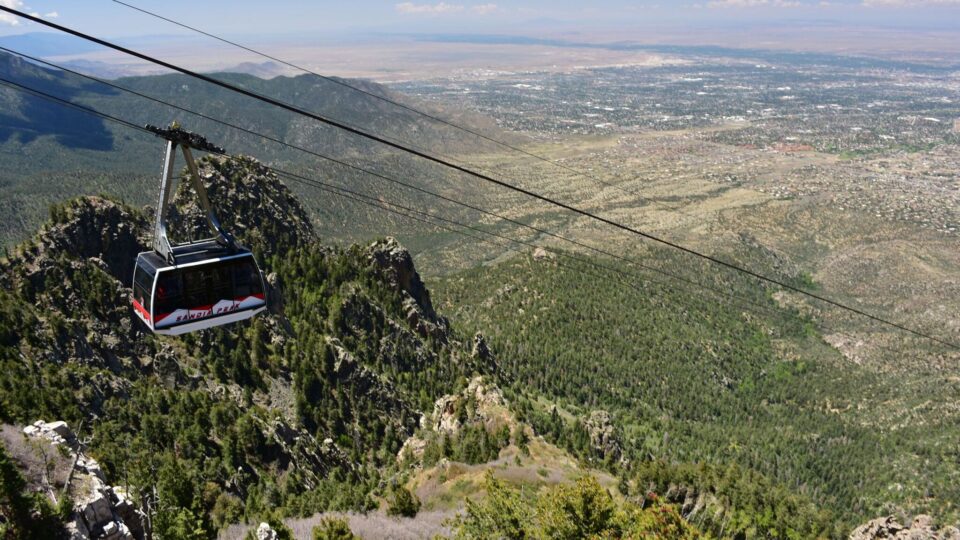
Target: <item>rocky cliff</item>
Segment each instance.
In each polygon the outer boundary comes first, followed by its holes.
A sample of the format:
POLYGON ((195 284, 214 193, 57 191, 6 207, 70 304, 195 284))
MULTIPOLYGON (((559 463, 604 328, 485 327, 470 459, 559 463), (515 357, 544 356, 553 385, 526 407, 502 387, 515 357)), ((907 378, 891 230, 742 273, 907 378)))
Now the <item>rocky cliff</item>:
MULTIPOLYGON (((406 440, 397 457, 399 461, 411 460, 416 463, 422 464, 429 447, 439 443, 445 458, 452 457, 448 441, 458 440, 462 441, 470 431, 481 433, 486 436, 479 439, 480 444, 487 444, 490 436, 495 438, 493 452, 486 457, 495 458, 499 449, 510 443, 510 435, 521 429, 530 431, 528 427, 521 424, 510 410, 499 387, 483 377, 479 376, 473 378, 461 392, 440 397, 436 401, 431 412, 422 414, 419 422, 420 432, 406 440)), ((434 461, 441 456, 431 458, 427 456, 427 461, 434 461)), ((463 453, 463 457, 468 457, 473 454, 463 453)))
MULTIPOLYGON (((65 534, 71 540, 81 540, 91 538, 110 540, 131 540, 144 538, 147 516, 136 507, 122 487, 108 485, 102 469, 97 461, 84 453, 85 445, 65 422, 60 421, 46 422, 38 420, 21 431, 29 444, 18 448, 35 448, 49 447, 50 459, 65 461, 68 468, 67 478, 59 488, 59 495, 71 501, 72 510, 66 517, 65 534)), ((29 462, 26 456, 14 454, 14 458, 23 463, 29 462)))
MULTIPOLYGON (((247 156, 230 157, 209 155, 198 160, 198 172, 222 225, 248 247, 265 252, 277 252, 315 241, 316 237, 308 215, 299 202, 272 171, 255 159, 247 156)), ((171 241, 206 238, 212 235, 190 181, 180 181, 177 187, 169 218, 171 241)), ((186 176, 189 172, 184 169, 181 176, 186 176)))
POLYGON ((605 460, 620 460, 623 454, 619 431, 614 424, 608 412, 603 410, 592 411, 585 421, 584 425, 588 433, 593 450, 600 459, 605 460))
MULTIPOLYGON (((275 304, 271 312, 248 322, 174 339, 151 335, 130 316, 128 287, 135 255, 148 244, 150 208, 142 211, 103 197, 84 197, 51 209, 51 222, 0 266, 0 421, 32 426, 38 416, 90 427, 91 439, 78 463, 96 464, 98 483, 87 491, 123 508, 126 501, 144 513, 156 533, 179 538, 190 527, 207 537, 225 523, 258 518, 274 511, 303 513, 328 509, 367 509, 381 467, 392 462, 402 443, 416 428, 421 411, 472 371, 485 372, 490 353, 471 355, 471 343, 461 342, 434 306, 408 252, 391 238, 343 250, 319 244, 305 210, 277 178, 252 158, 201 159, 201 174, 224 225, 259 255, 275 304), (130 494, 107 488, 122 478, 130 494)), ((175 199, 174 230, 186 237, 207 233, 192 193, 182 184, 175 199)), ((134 526, 100 507, 84 524, 90 536, 134 526)))
POLYGON ((855 529, 849 536, 849 540, 877 540, 881 539, 900 540, 960 540, 960 530, 952 526, 938 527, 932 517, 925 515, 921 515, 914 518, 909 526, 902 525, 892 516, 875 519, 855 529))

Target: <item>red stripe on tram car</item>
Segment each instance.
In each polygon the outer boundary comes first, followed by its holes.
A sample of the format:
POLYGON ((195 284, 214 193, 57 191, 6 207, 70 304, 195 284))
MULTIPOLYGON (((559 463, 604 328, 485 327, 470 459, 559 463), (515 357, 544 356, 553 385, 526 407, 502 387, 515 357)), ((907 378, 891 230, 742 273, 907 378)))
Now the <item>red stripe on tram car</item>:
MULTIPOLYGON (((213 308, 216 304, 211 305, 182 308, 176 311, 185 311, 189 314, 191 312, 210 312, 204 315, 189 317, 191 316, 181 316, 176 322, 186 322, 192 320, 198 320, 220 315, 225 315, 233 312, 239 309, 237 306, 232 310, 219 313, 213 313, 213 308)), ((257 293, 249 296, 238 297, 230 301, 237 305, 251 298, 254 298, 261 301, 265 301, 265 293, 257 293)), ((156 314, 156 324, 159 325, 163 323, 166 318, 174 313, 156 314)))
POLYGON ((135 299, 132 299, 132 303, 135 309, 149 322, 151 319, 150 313, 135 299))

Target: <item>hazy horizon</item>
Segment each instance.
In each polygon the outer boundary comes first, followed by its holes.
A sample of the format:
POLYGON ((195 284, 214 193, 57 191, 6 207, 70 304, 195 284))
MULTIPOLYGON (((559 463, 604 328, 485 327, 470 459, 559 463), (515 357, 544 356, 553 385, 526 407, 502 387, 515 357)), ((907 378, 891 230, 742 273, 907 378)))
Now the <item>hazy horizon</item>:
MULTIPOLYGON (((158 6, 142 2, 131 3, 173 19, 188 22, 215 33, 270 39, 302 35, 311 39, 342 39, 357 35, 442 33, 519 34, 550 38, 572 33, 598 39, 606 32, 620 37, 641 31, 667 35, 672 30, 713 29, 728 31, 749 27, 842 26, 882 30, 955 31, 960 29, 960 0, 844 0, 840 1, 760 0, 716 0, 670 3, 651 1, 632 2, 609 0, 587 4, 567 0, 510 2, 461 1, 415 2, 382 1, 357 3, 325 2, 301 3, 286 1, 267 3, 249 1, 197 3, 174 0, 158 6)), ((97 35, 119 38, 182 34, 186 31, 109 0, 73 3, 56 0, 0 0, 1 4, 97 35)), ((0 14, 0 36, 42 31, 44 27, 6 14, 0 14)), ((750 42, 750 34, 741 36, 750 42)))

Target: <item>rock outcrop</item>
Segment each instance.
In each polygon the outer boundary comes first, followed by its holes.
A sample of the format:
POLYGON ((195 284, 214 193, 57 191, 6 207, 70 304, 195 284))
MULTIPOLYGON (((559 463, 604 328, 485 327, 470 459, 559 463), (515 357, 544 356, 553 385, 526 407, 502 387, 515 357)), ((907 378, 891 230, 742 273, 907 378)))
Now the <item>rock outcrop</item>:
POLYGON ((52 210, 53 223, 42 232, 38 240, 38 256, 31 261, 37 269, 43 266, 41 260, 68 257, 79 260, 96 259, 102 262, 109 274, 121 281, 128 281, 132 275, 136 254, 146 249, 146 233, 148 229, 146 217, 140 212, 110 199, 92 196, 75 199, 52 210))
MULTIPOLYGON (((288 249, 317 239, 307 211, 271 170, 254 158, 247 156, 218 156, 208 155, 198 161, 199 173, 215 211, 223 226, 247 247, 268 252, 281 253, 288 249)), ((171 240, 199 239, 212 236, 196 195, 189 181, 181 181, 178 186, 169 217, 171 240)))
POLYGON ((279 535, 269 524, 265 522, 261 522, 257 528, 255 533, 257 540, 279 540, 279 535))
MULTIPOLYGON (((83 197, 51 208, 52 221, 32 240, 22 245, 6 264, 0 267, 0 288, 15 293, 20 300, 41 310, 44 314, 36 322, 24 320, 24 327, 17 335, 35 337, 21 340, 23 355, 37 361, 61 364, 68 362, 106 368, 117 374, 133 366, 130 360, 149 355, 149 348, 138 337, 138 332, 129 315, 128 289, 124 285, 131 279, 136 254, 145 248, 146 220, 140 212, 115 201, 99 197, 83 197)), ((92 395, 104 398, 124 392, 124 382, 113 380, 94 381, 99 387, 92 395)))
POLYGON ((290 425, 282 416, 269 420, 255 418, 265 439, 276 448, 275 452, 278 460, 286 464, 286 469, 300 472, 305 488, 312 489, 336 466, 348 471, 353 467, 348 456, 328 438, 321 442, 305 430, 290 425))
POLYGON ((486 363, 492 363, 494 359, 492 352, 491 352, 484 336, 479 332, 475 334, 471 351, 471 356, 486 363))
POLYGON ((664 494, 664 501, 676 505, 679 512, 687 520, 692 522, 698 519, 702 520, 704 515, 722 516, 726 510, 714 494, 691 486, 685 486, 671 485, 664 494))
POLYGON ((429 337, 440 343, 447 343, 449 339, 449 321, 437 314, 432 304, 430 294, 415 267, 410 253, 392 237, 374 242, 367 246, 365 255, 369 262, 374 273, 380 280, 402 296, 402 309, 407 323, 412 330, 422 337, 429 337))
POLYGON ((584 423, 584 425, 589 435, 592 447, 601 460, 608 459, 619 460, 622 456, 622 445, 619 436, 608 412, 603 410, 596 410, 591 413, 584 423))
POLYGON ((952 526, 941 528, 936 527, 932 517, 925 515, 920 515, 915 517, 910 526, 903 525, 891 516, 872 520, 854 530, 849 536, 849 540, 877 540, 881 539, 900 540, 960 540, 960 530, 952 526))
POLYGON ((45 227, 37 237, 21 246, 17 255, 11 259, 11 264, 0 273, 0 285, 21 290, 35 298, 44 292, 53 293, 64 300, 55 307, 67 308, 76 307, 80 300, 70 297, 71 287, 85 285, 71 282, 91 271, 102 271, 118 282, 128 282, 132 277, 136 254, 145 249, 146 220, 141 213, 120 203, 100 197, 82 197, 52 208, 53 221, 45 227))
POLYGON ((419 426, 424 430, 423 436, 414 436, 407 439, 398 454, 398 459, 409 458, 420 459, 427 444, 425 437, 431 432, 455 437, 466 425, 482 425, 490 434, 506 425, 511 431, 520 423, 509 409, 500 388, 489 382, 482 375, 472 379, 464 390, 458 394, 446 395, 436 400, 432 413, 422 415, 419 426))
POLYGON ((334 359, 333 374, 340 381, 358 393, 377 403, 379 408, 389 414, 396 419, 406 418, 411 420, 409 424, 398 426, 408 433, 412 432, 415 427, 415 410, 398 395, 379 375, 359 362, 351 352, 345 348, 341 342, 335 338, 328 338, 327 345, 333 349, 334 359))
POLYGON ((433 307, 429 292, 415 268, 410 253, 393 238, 388 238, 384 240, 373 242, 367 249, 369 259, 384 281, 396 289, 405 292, 417 305, 425 316, 431 320, 436 319, 436 313, 433 307))
POLYGON ((433 430, 448 434, 456 434, 464 423, 482 423, 491 430, 500 425, 513 418, 507 409, 507 405, 499 388, 494 384, 486 382, 482 376, 472 379, 465 390, 459 394, 443 396, 435 402, 434 409, 431 415, 426 418, 426 422, 433 430))
POLYGON ((65 525, 69 540, 140 540, 144 538, 145 515, 136 508, 122 488, 108 485, 99 464, 91 457, 84 455, 81 443, 67 424, 63 421, 47 422, 40 420, 22 430, 26 437, 63 448, 73 465, 67 484, 66 489, 74 505, 72 514, 65 525))

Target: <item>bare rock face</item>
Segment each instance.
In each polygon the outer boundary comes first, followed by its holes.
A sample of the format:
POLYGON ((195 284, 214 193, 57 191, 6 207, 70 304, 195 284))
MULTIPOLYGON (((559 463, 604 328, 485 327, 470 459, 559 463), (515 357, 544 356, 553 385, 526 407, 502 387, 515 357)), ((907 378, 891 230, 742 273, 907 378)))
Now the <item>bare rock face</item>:
POLYGON ((598 410, 592 412, 585 422, 585 426, 589 434, 592 446, 601 459, 611 458, 618 461, 622 455, 622 446, 615 428, 607 411, 598 410))
POLYGON ((404 296, 403 305, 406 321, 414 331, 422 337, 430 337, 444 344, 449 340, 449 322, 443 317, 438 316, 432 304, 430 294, 415 267, 410 253, 393 238, 386 239, 374 242, 367 247, 367 256, 375 272, 384 282, 404 296))
POLYGON ((305 430, 292 427, 285 419, 278 417, 269 421, 254 417, 265 439, 272 442, 281 461, 288 464, 288 470, 297 471, 304 476, 302 480, 307 488, 312 488, 336 466, 350 468, 351 464, 348 456, 334 444, 331 439, 326 439, 321 443, 311 434, 305 430))
MULTIPOLYGON (((480 376, 471 380, 466 388, 458 394, 446 395, 436 400, 432 413, 423 415, 420 422, 422 429, 455 437, 466 425, 482 424, 490 433, 505 425, 512 429, 520 423, 509 410, 508 405, 499 387, 480 376)), ((398 455, 398 461, 406 457, 420 459, 427 445, 426 439, 414 435, 406 440, 398 455)))
POLYGON ((256 536, 257 540, 278 540, 279 536, 278 534, 268 523, 262 522, 258 527, 256 531, 256 536))
MULTIPOLYGON (((265 253, 279 253, 317 238, 306 210, 273 172, 257 160, 248 156, 210 156, 198 160, 199 174, 221 224, 243 244, 255 250, 259 249, 265 253)), ((180 181, 169 216, 170 233, 177 242, 189 239, 207 238, 212 235, 190 181, 180 181)))
POLYGON ((103 483, 80 478, 80 498, 75 501, 75 514, 72 520, 68 523, 67 528, 72 539, 134 540, 144 538, 140 511, 135 509, 122 490, 108 486, 103 483))
POLYGON ((419 437, 414 436, 406 439, 398 453, 397 458, 398 462, 402 462, 405 457, 407 457, 417 460, 422 459, 429 442, 419 437))
POLYGON ((436 401, 433 412, 428 422, 435 431, 451 434, 456 434, 465 422, 481 422, 485 424, 494 422, 502 418, 507 405, 500 390, 496 385, 486 383, 482 377, 475 377, 461 394, 444 396, 436 401))
POLYGON ((135 255, 146 249, 144 236, 148 229, 145 217, 138 212, 117 202, 99 197, 82 197, 71 201, 55 211, 53 224, 41 234, 39 239, 40 257, 56 258, 63 255, 80 260, 95 258, 101 261, 112 276, 125 283, 132 277, 135 255))
POLYGON ((71 448, 76 448, 78 444, 75 434, 64 421, 46 422, 39 420, 32 425, 23 428, 24 435, 31 437, 39 437, 44 438, 57 445, 64 444, 71 448))
POLYGON ((434 318, 436 314, 433 308, 429 293, 414 266, 413 260, 409 252, 395 239, 391 237, 384 240, 372 243, 368 248, 368 256, 385 281, 397 289, 406 292, 429 317, 434 318))
POLYGON ((396 239, 390 237, 384 240, 372 243, 368 248, 369 258, 387 282, 396 288, 409 294, 428 315, 435 316, 429 293, 416 270, 410 253, 400 245, 396 239))
POLYGON ((474 377, 469 384, 463 395, 470 396, 477 405, 476 414, 485 419, 492 419, 498 417, 507 406, 506 402, 500 389, 495 384, 487 382, 483 377, 474 377))
POLYGON ((873 540, 880 539, 903 540, 960 540, 960 530, 953 526, 940 529, 935 527, 933 518, 926 515, 920 515, 915 517, 912 523, 909 527, 901 524, 892 516, 872 520, 854 530, 849 536, 850 540, 873 540))
POLYGON ((491 350, 486 339, 482 333, 478 332, 474 335, 470 358, 473 362, 474 368, 482 372, 491 373, 496 373, 500 371, 500 366, 496 357, 491 350))
POLYGON ((265 276, 265 284, 267 288, 268 308, 271 314, 279 315, 283 315, 284 303, 280 279, 277 273, 273 272, 265 276))
POLYGON ((122 489, 108 485, 99 464, 94 459, 84 455, 81 443, 67 424, 61 421, 49 422, 39 420, 32 425, 24 427, 22 432, 27 437, 65 448, 73 466, 67 486, 71 498, 74 502, 73 512, 66 522, 67 537, 71 540, 142 540, 144 536, 144 516, 134 505, 122 489))
POLYGON ((489 348, 485 338, 482 334, 478 332, 474 335, 473 346, 471 352, 471 356, 484 361, 488 361, 493 359, 493 356, 489 348))

